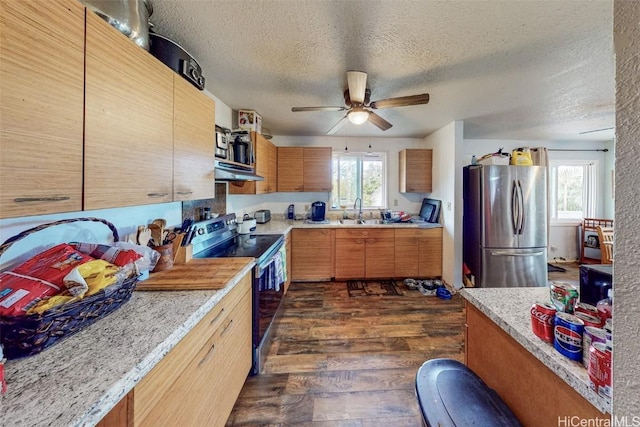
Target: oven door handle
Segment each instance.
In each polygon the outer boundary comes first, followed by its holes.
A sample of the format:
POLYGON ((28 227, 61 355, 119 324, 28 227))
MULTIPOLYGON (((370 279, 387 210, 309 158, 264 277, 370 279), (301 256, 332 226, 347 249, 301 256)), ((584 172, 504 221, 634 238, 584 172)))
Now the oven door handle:
POLYGON ((279 241, 281 242, 277 243, 275 248, 272 252, 272 255, 265 260, 264 262, 257 264, 257 276, 255 277, 261 277, 264 271, 269 265, 273 263, 275 254, 280 251, 284 243, 284 241, 279 241))

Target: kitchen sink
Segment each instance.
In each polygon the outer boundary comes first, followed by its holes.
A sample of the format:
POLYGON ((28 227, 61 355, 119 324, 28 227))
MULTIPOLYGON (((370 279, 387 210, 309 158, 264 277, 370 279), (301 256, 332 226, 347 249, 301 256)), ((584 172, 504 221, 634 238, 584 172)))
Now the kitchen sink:
POLYGON ((382 220, 378 219, 360 219, 362 220, 356 219, 341 219, 338 221, 340 224, 347 225, 370 225, 381 224, 385 223, 382 220))

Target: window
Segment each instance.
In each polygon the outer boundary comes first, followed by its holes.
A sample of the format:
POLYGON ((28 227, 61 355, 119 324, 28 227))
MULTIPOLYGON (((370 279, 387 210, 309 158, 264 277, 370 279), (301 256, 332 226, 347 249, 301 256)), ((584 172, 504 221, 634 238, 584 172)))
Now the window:
POLYGON ((570 222, 580 221, 586 217, 594 217, 596 204, 596 178, 597 174, 596 163, 592 160, 550 160, 550 177, 549 184, 551 219, 560 222, 572 221, 570 222))
POLYGON ((362 209, 386 209, 386 153, 372 153, 346 152, 333 154, 332 177, 333 190, 331 198, 332 209, 345 208, 352 208, 357 197, 362 199, 362 209))

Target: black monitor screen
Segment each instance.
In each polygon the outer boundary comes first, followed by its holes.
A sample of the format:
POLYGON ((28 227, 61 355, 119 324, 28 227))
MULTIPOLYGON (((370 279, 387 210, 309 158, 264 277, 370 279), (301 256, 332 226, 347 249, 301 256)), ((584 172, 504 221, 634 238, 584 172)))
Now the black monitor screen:
POLYGON ((434 199, 424 198, 422 204, 419 215, 424 221, 433 223, 437 223, 439 220, 440 209, 441 205, 441 201, 434 199))

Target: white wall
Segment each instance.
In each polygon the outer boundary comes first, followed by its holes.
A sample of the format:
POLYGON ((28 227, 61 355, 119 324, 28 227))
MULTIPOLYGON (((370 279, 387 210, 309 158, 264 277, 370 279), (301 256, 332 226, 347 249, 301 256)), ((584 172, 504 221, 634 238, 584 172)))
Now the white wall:
MULTIPOLYGON (((335 153, 345 151, 345 146, 351 151, 368 151, 371 144, 371 151, 387 153, 388 180, 387 185, 387 201, 389 209, 398 210, 403 210, 410 213, 418 213, 423 199, 429 193, 409 193, 403 194, 398 192, 399 156, 399 150, 406 148, 424 148, 423 140, 416 138, 351 138, 326 136, 312 137, 284 136, 274 136, 272 141, 276 146, 331 147, 335 153)), ((252 196, 244 195, 227 195, 227 212, 235 212, 237 216, 244 212, 251 213, 258 209, 271 209, 273 214, 284 214, 289 204, 294 204, 296 213, 304 213, 306 208, 314 201, 323 201, 329 204, 329 193, 273 193, 265 195, 252 196)), ((332 215, 338 215, 339 211, 327 212, 332 215)))
MULTIPOLYGON (((118 230, 120 241, 125 240, 127 235, 136 231, 138 225, 145 225, 157 218, 165 218, 169 227, 181 226, 182 220, 182 211, 181 202, 168 203, 122 208, 87 211, 50 215, 43 215, 0 220, 0 241, 3 242, 25 230, 44 224, 64 219, 87 217, 97 217, 111 222, 118 230)), ((106 242, 112 241, 112 234, 108 227, 101 223, 81 221, 68 224, 54 226, 34 233, 11 245, 0 259, 0 270, 15 263, 35 255, 40 252, 59 243, 75 241, 106 242)))
MULTIPOLYGON (((615 197, 615 239, 613 330, 613 414, 617 417, 630 416, 640 417, 640 364, 637 359, 640 352, 640 267, 638 261, 640 257, 640 240, 637 235, 640 222, 640 169, 638 160, 640 155, 640 121, 637 116, 640 109, 640 45, 640 8, 638 2, 616 0, 614 4, 614 40, 616 56, 616 140, 615 197)), ((628 417, 628 424, 633 421, 628 417)))
POLYGON ((458 288, 462 287, 462 224, 461 203, 456 202, 461 199, 461 184, 462 174, 456 167, 456 148, 461 146, 463 130, 463 122, 455 121, 424 138, 425 147, 433 149, 433 191, 430 197, 442 200, 442 214, 441 221, 443 225, 443 281, 458 288))

